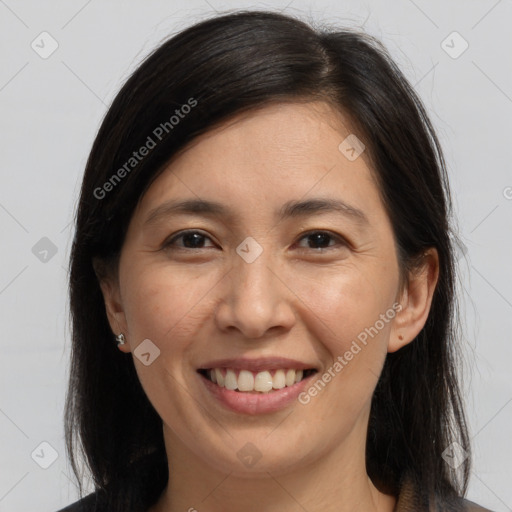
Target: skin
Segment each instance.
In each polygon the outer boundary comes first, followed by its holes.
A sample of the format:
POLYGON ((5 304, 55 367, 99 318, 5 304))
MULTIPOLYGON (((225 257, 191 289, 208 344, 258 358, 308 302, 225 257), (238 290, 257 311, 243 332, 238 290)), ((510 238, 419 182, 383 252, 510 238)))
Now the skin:
POLYGON ((358 510, 392 512, 397 498, 378 491, 365 470, 365 443, 371 399, 387 353, 395 351, 413 340, 426 322, 438 276, 438 256, 434 248, 426 252, 423 265, 401 290, 394 236, 365 152, 354 161, 349 161, 337 147, 351 131, 347 119, 322 102, 276 104, 238 116, 192 141, 151 185, 133 214, 123 246, 117 274, 100 280, 112 332, 124 333, 127 343, 119 348, 129 354, 145 339, 150 339, 161 352, 149 367, 132 357, 143 388, 162 419, 170 476, 168 485, 150 512, 206 511, 213 512, 300 511, 345 512, 358 510), (296 402, 277 412, 254 416, 236 413, 222 407, 206 390, 195 370, 209 360, 228 357, 283 356, 314 364, 322 375, 365 329, 372 325, 397 302, 402 308, 306 406, 296 402), (287 201, 314 198, 339 198, 366 214, 368 224, 358 224, 353 218, 330 211, 277 221, 273 213, 287 201), (145 227, 144 223, 152 209, 169 199, 212 199, 232 208, 232 217, 206 216, 202 214, 173 214, 145 227), (264 251, 253 263, 247 263, 235 250, 248 235, 254 238, 264 251), (262 457, 253 467, 244 466, 236 454, 248 441, 257 447, 262 457), (164 242, 184 229, 199 230, 205 238, 176 240, 166 248, 164 242), (321 241, 305 234, 320 230, 333 235, 321 241))

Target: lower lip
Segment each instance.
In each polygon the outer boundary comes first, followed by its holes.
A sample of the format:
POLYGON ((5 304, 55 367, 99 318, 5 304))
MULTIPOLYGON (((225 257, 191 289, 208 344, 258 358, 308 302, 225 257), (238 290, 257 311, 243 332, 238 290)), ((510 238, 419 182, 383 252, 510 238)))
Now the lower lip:
POLYGON ((265 393, 255 392, 239 392, 221 387, 211 381, 205 376, 198 374, 208 391, 222 404, 233 411, 251 415, 255 415, 275 412, 284 408, 294 402, 307 385, 309 381, 316 373, 313 374, 291 386, 265 393))

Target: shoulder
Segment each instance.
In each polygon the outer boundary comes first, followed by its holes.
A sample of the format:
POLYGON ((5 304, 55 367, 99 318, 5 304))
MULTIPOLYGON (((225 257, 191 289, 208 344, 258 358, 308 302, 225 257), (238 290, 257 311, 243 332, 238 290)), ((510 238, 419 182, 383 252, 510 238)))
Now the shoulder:
POLYGON ((103 488, 96 487, 95 491, 57 511, 58 512, 110 512, 112 508, 121 509, 125 512, 132 512, 145 510, 156 501, 167 481, 167 473, 168 469, 165 449, 160 452, 152 452, 143 456, 129 465, 126 469, 116 474, 116 480, 108 484, 103 488))
POLYGON ((492 511, 477 504, 471 501, 464 499, 463 504, 465 508, 465 512, 492 512, 492 511))
MULTIPOLYGON (((401 484, 397 502, 394 512, 415 512, 422 511, 426 509, 425 503, 428 501, 420 490, 420 486, 416 484, 412 476, 406 475, 403 479, 401 484)), ((445 512, 494 512, 460 496, 451 495, 450 497, 438 497, 433 504, 435 510, 445 512)))
POLYGON ((94 492, 56 512, 101 512, 101 509, 96 509, 97 496, 97 492, 94 492))

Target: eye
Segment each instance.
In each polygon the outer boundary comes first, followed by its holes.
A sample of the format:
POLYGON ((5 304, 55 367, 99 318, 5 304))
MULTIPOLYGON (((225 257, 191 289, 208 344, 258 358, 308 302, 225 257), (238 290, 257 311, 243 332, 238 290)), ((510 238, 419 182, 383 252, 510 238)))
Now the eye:
POLYGON ((163 247, 169 247, 174 246, 180 249, 200 249, 204 248, 204 243, 205 239, 211 240, 208 236, 198 231, 188 230, 190 231, 184 231, 173 236, 171 238, 164 242, 163 247), (176 241, 182 239, 183 245, 176 245, 176 241))
POLYGON ((316 252, 322 252, 323 249, 328 249, 334 247, 329 245, 329 241, 333 240, 338 242, 338 245, 347 246, 347 242, 340 236, 326 231, 312 231, 307 233, 300 238, 300 240, 309 239, 311 242, 307 248, 320 249, 316 252), (311 245, 315 246, 316 245, 321 247, 311 247, 311 245))
MULTIPOLYGON (((204 246, 205 240, 211 240, 208 236, 197 230, 184 231, 174 235, 163 244, 163 248, 171 247, 179 249, 199 249, 208 248, 204 246), (182 244, 176 244, 177 240, 182 240, 182 244)), ((307 249, 317 249, 317 252, 321 252, 325 249, 333 248, 331 241, 338 242, 338 245, 347 246, 347 242, 340 236, 327 231, 312 231, 303 235, 300 239, 300 241, 309 239, 308 247, 301 247, 307 249)))

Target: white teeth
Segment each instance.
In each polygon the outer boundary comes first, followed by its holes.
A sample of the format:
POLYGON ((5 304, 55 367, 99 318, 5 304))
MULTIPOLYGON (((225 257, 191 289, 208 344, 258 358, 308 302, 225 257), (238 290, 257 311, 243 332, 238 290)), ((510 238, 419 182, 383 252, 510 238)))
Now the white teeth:
POLYGON ((222 373, 220 369, 217 368, 217 369, 211 371, 210 373, 214 373, 216 378, 216 382, 220 387, 224 387, 225 383, 225 381, 222 373))
POLYGON ((286 371, 286 376, 285 380, 286 386, 292 386, 295 382, 295 374, 296 374, 295 370, 290 369, 286 371))
POLYGON ((269 371, 264 371, 258 373, 255 378, 254 386, 254 390, 261 392, 267 392, 272 390, 273 384, 273 380, 271 375, 269 371))
POLYGON ((280 389, 284 388, 286 384, 286 380, 284 370, 280 369, 275 372, 273 379, 273 388, 276 389, 280 389))
POLYGON ((225 385, 226 389, 234 390, 237 389, 237 379, 236 375, 233 370, 229 369, 227 369, 225 379, 225 385))
POLYGON ((255 389, 254 384, 255 384, 255 380, 252 372, 245 370, 241 370, 239 374, 238 381, 238 386, 237 386, 240 391, 251 391, 255 389))
POLYGON ((207 371, 207 375, 210 380, 220 386, 230 390, 237 390, 241 392, 247 392, 256 391, 265 393, 291 386, 299 382, 303 379, 304 371, 291 369, 286 370, 282 369, 275 370, 273 377, 270 371, 263 371, 256 373, 246 370, 239 370, 238 378, 234 369, 224 369, 216 368, 207 371))

